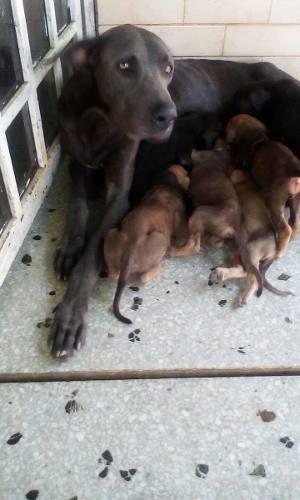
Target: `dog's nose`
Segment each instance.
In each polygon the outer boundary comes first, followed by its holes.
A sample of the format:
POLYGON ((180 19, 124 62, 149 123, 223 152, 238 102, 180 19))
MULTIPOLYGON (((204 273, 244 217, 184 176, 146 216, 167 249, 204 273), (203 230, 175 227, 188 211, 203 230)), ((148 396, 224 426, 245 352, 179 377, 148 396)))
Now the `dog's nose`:
POLYGON ((177 115, 176 109, 174 105, 169 103, 167 104, 162 104, 156 105, 152 112, 152 116, 153 120, 155 123, 157 125, 161 128, 167 128, 170 123, 174 120, 176 119, 177 115))

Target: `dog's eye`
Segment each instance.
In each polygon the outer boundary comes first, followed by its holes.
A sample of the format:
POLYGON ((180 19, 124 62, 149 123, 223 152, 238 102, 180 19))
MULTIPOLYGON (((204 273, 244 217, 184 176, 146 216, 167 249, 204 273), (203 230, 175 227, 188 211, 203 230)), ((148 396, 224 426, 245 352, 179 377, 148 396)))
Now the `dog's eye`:
POLYGON ((122 71, 125 71, 130 69, 130 63, 126 61, 122 61, 124 62, 120 62, 119 67, 122 71))
POLYGON ((172 69, 173 69, 171 65, 169 63, 165 68, 165 73, 169 75, 170 74, 172 73, 172 69))

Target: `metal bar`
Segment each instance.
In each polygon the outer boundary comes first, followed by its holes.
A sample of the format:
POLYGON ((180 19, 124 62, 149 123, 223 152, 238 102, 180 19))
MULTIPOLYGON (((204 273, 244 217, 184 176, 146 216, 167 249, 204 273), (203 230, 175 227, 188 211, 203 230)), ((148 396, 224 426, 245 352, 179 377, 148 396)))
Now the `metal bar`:
POLYGON ((94 0, 81 0, 82 4, 83 17, 84 31, 84 35, 87 37, 95 37, 96 35, 96 21, 95 4, 94 0))
POLYGON ((15 176, 6 136, 4 130, 0 135, 0 168, 2 175, 9 204, 12 216, 16 218, 22 216, 22 208, 15 176))
MULTIPOLYGON (((51 48, 55 49, 58 44, 58 36, 55 7, 53 0, 44 0, 47 22, 48 30, 50 45, 51 48)), ((57 59, 55 63, 53 68, 56 88, 57 96, 60 96, 61 92, 63 78, 62 73, 62 68, 60 59, 57 59)))
POLYGON ((37 86, 35 80, 30 47, 26 20, 23 2, 19 0, 11 0, 11 3, 16 30, 16 34, 24 80, 31 83, 31 95, 28 102, 30 116, 33 134, 37 155, 38 162, 40 167, 44 167, 47 163, 47 154, 42 125, 36 90, 37 86))
POLYGON ((83 27, 81 5, 81 1, 79 0, 69 0, 68 4, 69 4, 71 14, 71 18, 76 24, 76 32, 79 39, 83 37, 83 27))
MULTIPOLYGON (((48 151, 48 164, 46 169, 39 169, 32 180, 19 205, 20 209, 18 212, 19 217, 11 219, 1 236, 0 243, 0 286, 1 286, 10 267, 30 227, 37 212, 47 193, 50 186, 60 158, 60 146, 57 138, 48 151)), ((5 172, 9 171, 6 166, 5 172)), ((0 165, 2 164, 0 155, 0 165)), ((2 152, 2 144, 1 149, 2 152)))
POLYGON ((58 38, 58 40, 56 48, 52 48, 48 51, 43 60, 38 63, 34 69, 32 81, 23 83, 11 99, 4 108, 0 114, 0 118, 1 130, 6 130, 28 100, 32 92, 32 88, 35 89, 41 82, 52 68, 55 63, 55 58, 59 56, 64 47, 68 45, 72 39, 76 34, 76 23, 71 23, 58 38))

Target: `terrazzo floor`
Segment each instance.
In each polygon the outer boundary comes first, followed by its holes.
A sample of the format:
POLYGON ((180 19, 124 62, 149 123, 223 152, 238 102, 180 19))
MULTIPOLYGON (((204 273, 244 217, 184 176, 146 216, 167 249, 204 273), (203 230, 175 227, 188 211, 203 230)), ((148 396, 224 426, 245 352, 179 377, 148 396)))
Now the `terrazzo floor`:
POLYGON ((244 308, 237 308, 236 299, 241 283, 207 287, 210 268, 222 262, 223 253, 213 252, 190 258, 167 260, 165 272, 152 283, 125 291, 121 310, 135 322, 128 326, 118 323, 110 311, 116 283, 104 278, 90 301, 88 338, 85 348, 67 361, 54 360, 49 355, 46 342, 55 306, 63 295, 66 285, 55 280, 52 264, 54 253, 62 233, 68 197, 68 183, 64 173, 60 171, 0 291, 0 500, 36 499, 67 500, 101 499, 274 500, 299 500, 300 494, 299 440, 300 378, 270 376, 229 378, 231 374, 274 375, 291 371, 300 374, 300 321, 297 307, 300 293, 300 274, 299 270, 300 238, 291 244, 286 256, 274 264, 268 274, 269 280, 278 287, 295 293, 285 299, 266 292, 244 308), (172 377, 167 380, 117 380, 138 377, 147 378, 172 377), (51 380, 73 380, 69 382, 48 382, 51 380), (23 383, 3 383, 12 379, 23 383), (141 305, 133 307, 138 298, 141 305))

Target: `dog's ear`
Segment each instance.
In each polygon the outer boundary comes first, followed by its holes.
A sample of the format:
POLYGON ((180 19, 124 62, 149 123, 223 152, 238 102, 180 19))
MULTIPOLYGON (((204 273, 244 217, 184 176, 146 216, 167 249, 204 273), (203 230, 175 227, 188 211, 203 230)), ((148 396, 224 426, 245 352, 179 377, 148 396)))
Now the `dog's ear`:
POLYGON ((263 110, 263 106, 270 100, 271 96, 270 92, 265 89, 262 87, 258 87, 258 88, 251 93, 250 92, 249 98, 252 108, 256 114, 260 114, 263 110))
POLYGON ((72 64, 75 69, 79 69, 85 67, 91 67, 96 64, 97 54, 99 51, 101 42, 100 38, 90 39, 81 41, 73 45, 70 49, 70 53, 72 64))

